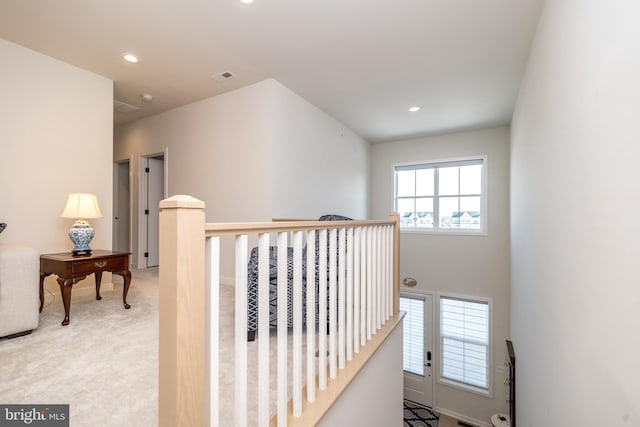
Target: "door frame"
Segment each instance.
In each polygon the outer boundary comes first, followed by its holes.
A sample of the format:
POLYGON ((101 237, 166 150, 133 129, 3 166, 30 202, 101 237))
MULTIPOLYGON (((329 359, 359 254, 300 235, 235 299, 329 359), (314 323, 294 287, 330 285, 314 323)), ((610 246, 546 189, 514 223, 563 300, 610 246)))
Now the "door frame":
POLYGON ((146 217, 145 212, 147 201, 147 176, 144 171, 148 158, 152 158, 163 157, 164 167, 163 197, 167 199, 168 189, 168 147, 165 147, 163 151, 144 154, 139 156, 138 169, 138 204, 137 227, 138 231, 137 248, 137 268, 142 269, 147 268, 144 255, 147 239, 147 230, 144 224, 146 224, 146 217))
MULTIPOLYGON (((431 401, 429 406, 434 407, 435 395, 436 362, 435 341, 435 292, 429 291, 425 291, 418 289, 413 289, 409 290, 401 290, 399 297, 414 298, 423 300, 425 305, 424 326, 425 337, 424 338, 424 353, 425 357, 424 361, 426 362, 426 352, 428 351, 429 343, 427 342, 428 332, 430 332, 431 362, 431 401), (430 305, 429 307, 428 301, 430 301, 430 305)), ((405 374, 403 369, 403 383, 405 374)), ((415 375, 410 373, 407 375, 415 375)))
POLYGON ((119 216, 119 186, 120 180, 119 173, 119 169, 122 164, 128 164, 128 178, 129 196, 128 200, 129 208, 129 214, 127 219, 129 223, 128 243, 129 251, 131 251, 133 244, 133 218, 134 218, 132 210, 133 206, 133 193, 134 189, 133 174, 134 157, 133 155, 129 158, 113 162, 113 197, 112 238, 112 247, 115 251, 118 245, 116 245, 119 234, 119 226, 121 219, 115 220, 115 216, 119 216))

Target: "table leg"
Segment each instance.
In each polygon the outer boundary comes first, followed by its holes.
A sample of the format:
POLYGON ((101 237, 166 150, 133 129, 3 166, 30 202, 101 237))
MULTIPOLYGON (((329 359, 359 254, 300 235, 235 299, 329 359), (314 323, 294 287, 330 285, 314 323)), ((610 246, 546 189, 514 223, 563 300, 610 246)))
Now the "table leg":
POLYGON ((57 280, 60 287, 61 292, 62 296, 65 313, 64 319, 62 322, 62 326, 65 326, 69 324, 70 301, 71 297, 71 290, 74 283, 74 279, 67 279, 59 277, 57 280))
POLYGON ((103 270, 99 270, 95 272, 95 276, 96 296, 96 300, 101 300, 102 298, 100 295, 100 291, 101 281, 103 270))
POLYGON ((127 270, 122 273, 122 277, 124 278, 123 297, 123 301, 125 309, 129 309, 131 306, 126 302, 126 298, 128 293, 131 281, 131 274, 130 270, 127 270))
POLYGON ((39 312, 42 312, 43 308, 44 300, 44 281, 45 277, 49 276, 51 273, 40 273, 39 292, 40 303, 39 312))

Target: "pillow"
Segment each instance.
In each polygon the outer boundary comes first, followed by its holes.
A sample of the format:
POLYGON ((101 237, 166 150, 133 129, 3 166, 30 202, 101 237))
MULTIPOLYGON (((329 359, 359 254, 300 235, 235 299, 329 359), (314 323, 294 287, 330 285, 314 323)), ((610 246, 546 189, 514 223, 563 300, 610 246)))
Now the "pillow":
POLYGON ((7 226, 7 224, 5 223, 0 223, 0 233, 2 233, 7 226))

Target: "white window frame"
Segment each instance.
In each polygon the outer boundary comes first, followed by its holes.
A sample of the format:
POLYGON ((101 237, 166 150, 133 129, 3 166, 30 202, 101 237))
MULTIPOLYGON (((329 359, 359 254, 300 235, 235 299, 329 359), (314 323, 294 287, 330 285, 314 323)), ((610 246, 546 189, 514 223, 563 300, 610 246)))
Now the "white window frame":
POLYGON ((437 312, 436 316, 437 320, 437 335, 438 357, 437 382, 451 387, 470 392, 489 398, 493 398, 493 371, 492 367, 493 355, 493 302, 492 298, 464 295, 449 293, 437 293, 437 312), (441 298, 455 299, 484 304, 488 304, 488 333, 487 356, 487 389, 479 387, 466 383, 442 377, 443 358, 441 318, 441 298))
POLYGON ((392 211, 398 212, 397 203, 397 186, 396 171, 398 168, 403 169, 409 169, 413 166, 417 169, 446 167, 448 163, 452 165, 473 161, 482 161, 481 207, 480 229, 456 228, 439 228, 439 222, 438 197, 441 197, 437 194, 438 182, 437 178, 434 179, 434 192, 433 201, 434 205, 433 218, 433 228, 413 227, 400 226, 400 233, 434 234, 451 235, 465 235, 486 236, 488 233, 487 229, 488 219, 488 187, 487 183, 488 155, 473 156, 432 160, 414 162, 398 163, 392 165, 392 211))

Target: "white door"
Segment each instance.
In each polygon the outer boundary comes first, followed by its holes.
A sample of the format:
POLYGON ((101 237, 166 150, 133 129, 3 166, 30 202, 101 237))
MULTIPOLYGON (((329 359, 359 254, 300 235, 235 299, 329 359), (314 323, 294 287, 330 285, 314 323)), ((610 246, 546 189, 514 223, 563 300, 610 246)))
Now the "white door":
POLYGON ((130 193, 129 170, 129 163, 128 161, 115 164, 115 191, 114 198, 115 202, 114 211, 115 213, 113 227, 113 248, 118 251, 126 252, 130 252, 130 193))
POLYGON ((145 252, 146 264, 146 268, 158 266, 159 262, 159 203, 164 197, 164 157, 157 157, 155 158, 148 158, 147 189, 147 239, 147 247, 145 252))
POLYGON ((406 312, 404 320, 403 353, 404 383, 404 398, 429 407, 433 407, 433 331, 432 322, 433 298, 431 294, 403 293, 400 297, 400 310, 406 312))

